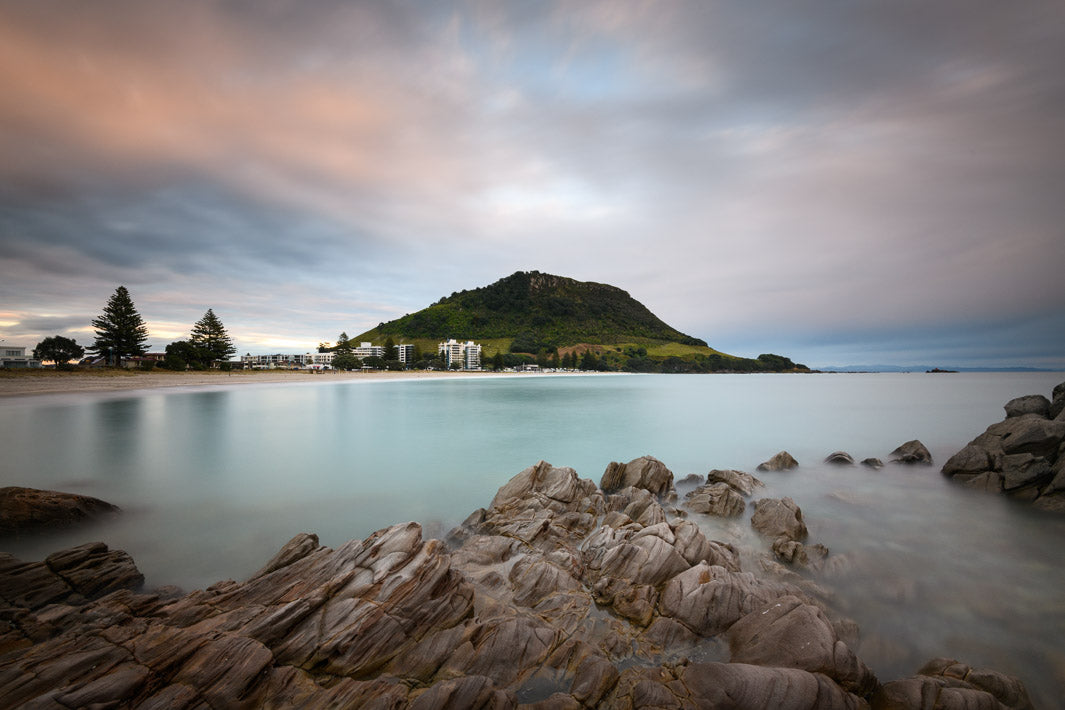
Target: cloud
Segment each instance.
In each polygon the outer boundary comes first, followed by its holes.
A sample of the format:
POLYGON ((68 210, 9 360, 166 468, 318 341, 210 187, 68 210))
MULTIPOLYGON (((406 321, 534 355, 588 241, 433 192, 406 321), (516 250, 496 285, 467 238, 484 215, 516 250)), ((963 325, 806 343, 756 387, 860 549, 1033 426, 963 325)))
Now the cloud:
POLYGON ((78 4, 0 2, 0 268, 0 297, 26 323, 47 312, 92 313, 118 282, 131 285, 167 333, 212 306, 257 343, 328 339, 428 305, 444 294, 489 283, 517 269, 537 269, 624 287, 668 322, 714 344, 754 342, 744 331, 779 336, 773 351, 820 346, 827 357, 843 336, 890 332, 917 344, 931 332, 1035 318, 1065 308, 1061 195, 1065 187, 1062 8, 904 2, 887 5, 617 2, 184 3, 173 5, 116 0, 78 4))

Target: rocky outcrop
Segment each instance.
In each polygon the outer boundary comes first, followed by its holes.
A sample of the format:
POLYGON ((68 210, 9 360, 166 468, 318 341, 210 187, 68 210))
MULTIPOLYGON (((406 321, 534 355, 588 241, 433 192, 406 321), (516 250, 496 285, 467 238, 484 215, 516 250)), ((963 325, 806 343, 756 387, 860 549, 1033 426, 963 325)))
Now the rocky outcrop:
MULTIPOLYGON (((922 690, 907 679, 885 691, 837 630, 848 626, 792 581, 745 572, 735 547, 708 539, 695 523, 674 516, 648 488, 671 492, 672 473, 659 462, 647 458, 607 468, 615 487, 608 492, 571 470, 541 462, 521 472, 500 489, 488 507, 475 512, 444 541, 424 539, 417 523, 398 524, 331 550, 310 534, 298 534, 246 582, 226 581, 187 594, 141 591, 141 576, 127 556, 97 543, 57 553, 40 564, 0 556, 0 694, 5 706, 144 708, 364 707, 369 708, 666 708, 737 707, 759 709, 867 708, 875 696, 904 708, 924 708, 922 690)), ((758 526, 791 543, 806 535, 797 505, 786 499, 757 503, 758 526)), ((1023 689, 1014 679, 971 672, 963 680, 974 688, 994 687, 1000 698, 1022 697, 1023 689)), ((955 669, 937 675, 954 680, 955 669)))
POLYGON ((662 462, 650 456, 644 456, 624 464, 613 462, 609 464, 601 479, 600 488, 605 492, 614 492, 627 487, 633 487, 646 490, 655 495, 660 496, 665 495, 673 488, 673 474, 662 462))
POLYGON ((930 465, 934 462, 930 453, 923 443, 918 440, 911 440, 901 445, 891 452, 890 456, 892 462, 912 465, 917 464, 926 465, 930 465))
POLYGON ((933 698, 936 710, 965 710, 987 708, 991 710, 1033 710, 1033 706, 1023 685, 1015 678, 988 669, 975 669, 951 659, 939 658, 931 661, 921 668, 914 677, 885 683, 872 697, 872 710, 907 710, 918 707, 927 707, 926 703, 933 698))
POLYGON ((1005 494, 1016 500, 1032 503, 1037 507, 1051 512, 1065 512, 1065 422, 1060 410, 1056 411, 1059 419, 1052 419, 1051 415, 1057 405, 1065 401, 1065 382, 1054 388, 1052 402, 1039 394, 1016 398, 1005 405, 1006 419, 992 425, 949 459, 942 468, 942 473, 956 482, 976 489, 1005 494))
POLYGON ((52 529, 66 528, 119 512, 118 507, 96 498, 54 491, 20 487, 0 487, 0 536, 19 536, 52 529))
POLYGON ((781 451, 768 460, 758 465, 757 471, 781 471, 794 469, 800 464, 786 451, 781 451))
POLYGON ((846 452, 842 451, 837 451, 828 455, 825 459, 825 463, 844 466, 854 465, 854 460, 852 456, 846 452))

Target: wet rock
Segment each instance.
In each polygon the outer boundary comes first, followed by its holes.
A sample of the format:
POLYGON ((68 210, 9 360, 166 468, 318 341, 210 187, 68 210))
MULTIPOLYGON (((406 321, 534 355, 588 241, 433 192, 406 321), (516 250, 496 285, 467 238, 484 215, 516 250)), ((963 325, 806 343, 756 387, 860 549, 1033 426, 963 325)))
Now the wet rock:
POLYGON ((1017 417, 1030 414, 1047 417, 1052 402, 1042 395, 1027 395, 1010 400, 1004 407, 1007 418, 1017 417))
POLYGON ((784 537, 790 540, 801 541, 807 537, 808 531, 802 517, 802 512, 792 499, 787 497, 782 499, 761 499, 754 503, 755 511, 751 519, 751 524, 753 528, 770 539, 784 537))
POLYGON ((610 493, 630 486, 648 491, 656 496, 662 496, 667 494, 673 486, 673 474, 662 462, 650 456, 644 456, 624 464, 614 462, 610 463, 602 476, 600 487, 605 493, 610 493))
POLYGON ((659 600, 659 612, 664 616, 674 619, 699 636, 712 637, 724 632, 735 622, 757 608, 780 596, 787 595, 789 591, 757 579, 749 573, 731 572, 722 567, 700 563, 672 578, 665 586, 659 600))
POLYGON ((1034 486, 1047 482, 1052 478, 1053 474, 1050 466, 1045 459, 1025 453, 1003 456, 1002 463, 1003 489, 1009 491, 1034 486))
POLYGON ((998 451, 1008 454, 1029 453, 1035 456, 1047 458, 1055 457, 1058 448, 1065 439, 1065 422, 1052 421, 1035 415, 1022 415, 991 425, 985 432, 971 443, 987 450, 992 454, 998 451))
POLYGON ((879 458, 870 458, 862 459, 861 463, 862 465, 875 470, 879 470, 883 468, 884 464, 879 458))
POLYGON ((768 460, 760 464, 756 469, 760 471, 781 471, 794 469, 800 464, 786 451, 780 451, 768 460))
POLYGON ((699 474, 692 473, 688 475, 676 482, 676 485, 681 486, 697 486, 701 485, 705 482, 705 478, 699 474))
POLYGON ((928 698, 934 698, 936 710, 966 710, 986 708, 990 710, 1033 710, 1033 706, 1022 683, 1016 678, 985 669, 975 669, 951 659, 934 659, 919 670, 916 676, 884 683, 871 698, 871 707, 875 710, 907 710, 926 707, 928 698))
POLYGON ((1054 387, 1052 394, 1052 401, 1047 414, 1048 418, 1057 420, 1061 420, 1065 409, 1065 382, 1054 387))
POLYGON ((715 469, 710 471, 707 475, 707 483, 723 483, 744 496, 750 496, 756 488, 764 487, 764 483, 752 475, 742 471, 734 470, 719 470, 715 469))
POLYGON ((693 512, 724 517, 736 517, 742 515, 746 508, 746 504, 742 496, 726 483, 714 483, 703 486, 688 494, 684 506, 693 512))
POLYGON ((933 463, 931 454, 925 446, 918 440, 911 440, 901 445, 891 452, 890 457, 893 462, 907 464, 917 464, 930 465, 933 463))
POLYGON ((771 668, 739 663, 695 663, 681 668, 679 681, 689 694, 690 705, 675 705, 677 707, 716 708, 741 708, 745 710, 859 710, 868 706, 865 700, 847 692, 835 684, 826 675, 788 668, 771 668))
POLYGON ((287 566, 303 558, 320 547, 317 534, 299 533, 283 546, 279 552, 258 571, 252 575, 252 579, 265 575, 287 566))
POLYGON ((942 473, 948 476, 963 475, 976 475, 992 469, 992 463, 988 451, 980 446, 969 444, 950 458, 941 469, 942 473))
POLYGON ((842 451, 837 451, 828 455, 825 459, 825 463, 837 465, 854 465, 854 460, 852 456, 846 452, 842 451))
POLYGON ((808 545, 780 536, 773 542, 771 549, 775 557, 784 563, 803 567, 810 566, 819 566, 828 556, 829 550, 822 544, 808 545))
POLYGON ((19 536, 36 533, 45 530, 66 528, 119 513, 118 507, 96 498, 54 491, 20 487, 2 487, 0 491, 0 536, 9 535, 19 536))
POLYGON ((874 675, 844 642, 839 639, 831 623, 821 610, 793 596, 783 596, 741 618, 727 631, 733 663, 747 663, 756 665, 794 668, 827 675, 848 691, 863 696, 875 689, 877 681, 874 675))

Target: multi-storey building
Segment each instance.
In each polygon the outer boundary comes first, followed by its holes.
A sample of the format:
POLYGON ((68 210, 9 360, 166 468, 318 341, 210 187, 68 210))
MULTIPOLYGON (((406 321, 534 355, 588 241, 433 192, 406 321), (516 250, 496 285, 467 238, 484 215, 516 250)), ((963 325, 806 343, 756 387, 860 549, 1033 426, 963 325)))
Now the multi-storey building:
POLYGON ((414 360, 414 344, 401 344, 396 346, 397 352, 397 359, 405 365, 410 366, 414 360))
POLYGON ((16 368, 37 367, 41 367, 41 361, 26 354, 27 347, 21 346, 0 345, 0 368, 16 368))
POLYGON ((471 341, 461 343, 452 338, 447 341, 439 344, 438 351, 442 356, 448 369, 454 369, 453 363, 459 363, 459 367, 464 370, 481 370, 481 346, 471 341))
POLYGON ((369 357, 384 357, 385 351, 384 346, 375 346, 368 342, 362 342, 359 347, 353 348, 353 355, 361 360, 369 357))

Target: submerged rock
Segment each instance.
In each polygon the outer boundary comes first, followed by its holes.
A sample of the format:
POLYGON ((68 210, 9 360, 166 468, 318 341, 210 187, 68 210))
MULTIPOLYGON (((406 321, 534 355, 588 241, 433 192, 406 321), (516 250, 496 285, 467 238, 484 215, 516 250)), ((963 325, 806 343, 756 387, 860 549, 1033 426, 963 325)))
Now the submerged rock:
POLYGON ((786 451, 781 451, 765 462, 761 463, 756 469, 760 471, 777 471, 790 470, 796 468, 800 464, 786 451))
POLYGON ((801 541, 807 538, 808 532, 800 509, 790 497, 779 499, 768 498, 759 500, 754 503, 755 511, 751 519, 751 526, 760 533, 771 539, 782 537, 795 541, 801 541))
POLYGON ((825 463, 837 465, 854 465, 854 460, 852 456, 846 452, 842 451, 837 451, 828 455, 825 459, 825 463))
POLYGON ((916 464, 931 465, 933 461, 930 453, 923 443, 918 440, 911 440, 897 447, 890 455, 893 462, 907 464, 916 464))
POLYGON ((879 458, 871 457, 862 460, 861 463, 862 465, 872 469, 877 470, 882 469, 884 465, 882 461, 879 458))
POLYGON ((921 668, 914 677, 887 682, 873 694, 871 705, 874 710, 907 710, 926 707, 926 698, 936 698, 935 708, 945 710, 968 710, 972 708, 988 708, 994 710, 1035 710, 1023 685, 1017 678, 986 669, 975 669, 951 659, 939 658, 931 661, 921 668))
POLYGON ((0 487, 0 535, 26 535, 46 530, 70 527, 120 512, 118 507, 97 498, 55 491, 21 487, 0 487))

